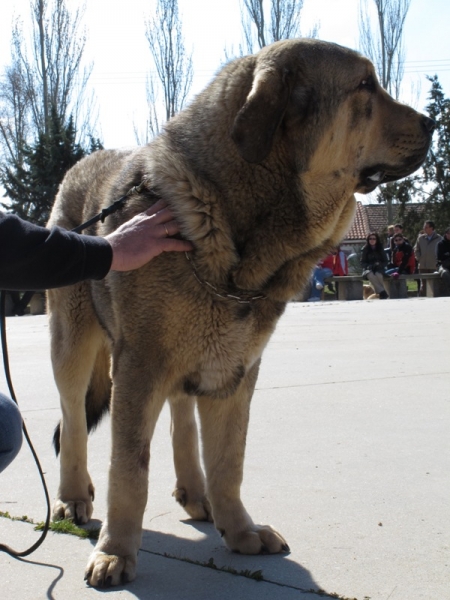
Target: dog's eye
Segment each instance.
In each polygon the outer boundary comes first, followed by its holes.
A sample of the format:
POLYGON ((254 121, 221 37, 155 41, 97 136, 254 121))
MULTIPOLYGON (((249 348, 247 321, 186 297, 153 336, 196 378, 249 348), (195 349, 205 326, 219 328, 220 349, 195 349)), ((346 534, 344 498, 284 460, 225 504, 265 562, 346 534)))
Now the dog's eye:
POLYGON ((370 74, 368 77, 362 80, 358 87, 358 89, 363 89, 371 92, 375 91, 375 83, 374 79, 370 74))

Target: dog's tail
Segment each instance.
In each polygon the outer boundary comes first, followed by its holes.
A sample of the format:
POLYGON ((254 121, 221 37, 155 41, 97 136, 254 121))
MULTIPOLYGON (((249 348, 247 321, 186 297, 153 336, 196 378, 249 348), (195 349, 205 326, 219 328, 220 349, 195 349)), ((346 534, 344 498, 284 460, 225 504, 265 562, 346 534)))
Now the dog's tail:
MULTIPOLYGON (((111 391, 112 385, 110 374, 110 353, 106 346, 101 349, 97 355, 91 379, 86 395, 85 403, 87 427, 88 433, 94 431, 110 408, 111 391)), ((59 422, 55 429, 53 437, 53 443, 57 457, 60 451, 61 422, 59 422)))

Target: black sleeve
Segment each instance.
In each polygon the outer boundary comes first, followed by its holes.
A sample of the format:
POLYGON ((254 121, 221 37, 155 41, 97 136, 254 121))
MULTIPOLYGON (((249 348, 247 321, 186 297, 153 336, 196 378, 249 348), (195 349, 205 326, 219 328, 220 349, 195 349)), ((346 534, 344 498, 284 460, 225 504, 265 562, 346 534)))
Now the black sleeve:
POLYGON ((442 239, 436 246, 436 252, 437 264, 440 265, 442 261, 443 255, 443 250, 442 239))
POLYGON ((364 246, 362 250, 360 261, 361 265, 363 269, 367 269, 368 267, 368 256, 367 258, 368 251, 367 246, 364 246))
POLYGON ((436 255, 438 264, 442 264, 442 263, 447 257, 447 261, 449 257, 448 254, 448 250, 446 254, 445 249, 446 251, 444 240, 440 240, 436 246, 436 255))
POLYGON ((444 238, 438 242, 436 249, 437 265, 442 266, 446 269, 450 269, 450 246, 448 242, 444 238))
POLYGON ((0 213, 0 289, 9 290, 39 290, 70 285, 86 279, 102 279, 109 271, 112 260, 112 248, 104 238, 77 234, 57 227, 47 229, 24 221, 14 215, 0 213))

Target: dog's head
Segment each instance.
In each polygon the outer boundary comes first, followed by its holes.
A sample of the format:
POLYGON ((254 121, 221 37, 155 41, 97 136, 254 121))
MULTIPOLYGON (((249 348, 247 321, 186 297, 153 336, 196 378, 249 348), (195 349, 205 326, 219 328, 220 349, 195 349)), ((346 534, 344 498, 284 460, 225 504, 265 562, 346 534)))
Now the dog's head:
POLYGON ((242 157, 250 163, 262 163, 274 152, 295 152, 295 156, 289 156, 300 170, 317 186, 322 177, 322 185, 344 186, 346 192, 368 193, 381 184, 407 176, 418 168, 426 157, 434 127, 433 120, 394 100, 380 86, 371 62, 356 52, 334 44, 312 40, 287 40, 268 46, 255 56, 252 85, 244 104, 236 116, 232 131, 232 137, 242 157))
POLYGON ((416 170, 425 159, 435 122, 392 99, 379 85, 372 64, 358 53, 331 43, 304 39, 281 41, 265 48, 255 55, 238 59, 224 67, 203 93, 190 106, 166 126, 169 145, 163 140, 154 155, 158 161, 153 171, 157 182, 166 177, 160 186, 172 200, 179 220, 185 224, 185 234, 196 245, 196 261, 206 276, 220 282, 232 278, 237 287, 254 290, 266 289, 267 282, 297 291, 306 280, 313 265, 341 241, 350 228, 355 208, 354 192, 368 193, 384 182, 396 180, 416 170), (175 170, 173 156, 181 157, 188 168, 175 170))

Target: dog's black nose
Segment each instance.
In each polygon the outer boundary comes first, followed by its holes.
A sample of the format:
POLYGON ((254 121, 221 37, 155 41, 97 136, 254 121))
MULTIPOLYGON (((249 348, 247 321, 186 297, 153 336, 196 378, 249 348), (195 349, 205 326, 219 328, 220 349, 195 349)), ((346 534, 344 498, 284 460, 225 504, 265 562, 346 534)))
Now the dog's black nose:
POLYGON ((436 123, 432 118, 425 116, 424 115, 422 120, 424 125, 426 129, 429 133, 433 133, 436 127, 436 123))

